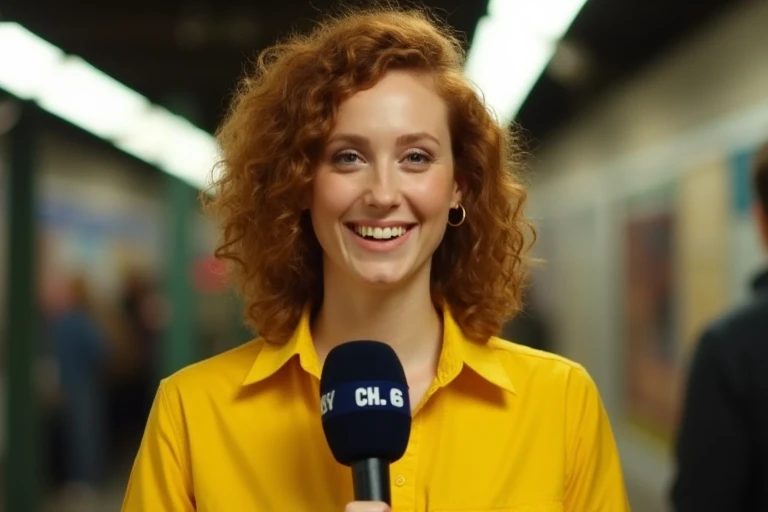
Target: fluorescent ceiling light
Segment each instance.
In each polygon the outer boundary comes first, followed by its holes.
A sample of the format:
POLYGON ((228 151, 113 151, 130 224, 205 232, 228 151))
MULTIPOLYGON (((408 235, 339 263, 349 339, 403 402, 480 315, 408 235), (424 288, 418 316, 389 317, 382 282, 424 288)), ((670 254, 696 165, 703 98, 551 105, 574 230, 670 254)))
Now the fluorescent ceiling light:
POLYGON ((151 164, 159 166, 163 160, 162 156, 171 139, 175 137, 173 133, 187 128, 183 120, 173 115, 164 108, 152 105, 136 122, 128 132, 114 140, 116 146, 131 154, 141 155, 140 158, 151 164))
POLYGON ((478 49, 471 52, 465 68, 465 73, 477 87, 484 98, 487 106, 495 115, 498 121, 506 125, 511 121, 525 99, 530 89, 542 72, 554 52, 554 45, 544 40, 529 37, 529 35, 520 31, 511 31, 502 20, 486 17, 479 21, 472 47, 478 49), (485 52, 483 48, 493 49, 485 52))
POLYGON ((184 180, 197 183, 199 188, 206 188, 210 183, 209 176, 218 158, 218 150, 214 139, 207 133, 184 119, 174 115, 161 107, 153 106, 132 125, 130 131, 115 140, 115 145, 127 152, 136 155, 148 162, 184 180))
POLYGON ((185 119, 151 103, 148 99, 75 56, 67 56, 63 51, 40 38, 17 23, 0 21, 0 87, 20 98, 36 102, 45 110, 101 138, 111 142, 118 148, 179 178, 198 188, 207 188, 210 183, 211 171, 218 158, 218 149, 214 138, 185 119))
POLYGON ((557 40, 563 36, 587 0, 490 0, 488 10, 491 17, 526 28, 530 31, 550 40, 557 40))
POLYGON ((37 99, 38 104, 46 110, 104 139, 109 140, 124 133, 137 123, 149 108, 150 102, 144 97, 108 76, 77 57, 65 57, 50 75, 51 85, 40 89, 37 99))
POLYGON ((0 56, 0 86, 16 96, 26 100, 32 99, 44 85, 60 62, 64 55, 62 50, 39 38, 16 23, 0 22, 0 56))
POLYGON ((482 93, 488 107, 504 125, 512 121, 554 53, 557 44, 587 0, 491 0, 488 9, 488 15, 479 20, 466 63, 465 73, 482 93))
MULTIPOLYGON (((218 160, 218 149, 213 137, 182 118, 152 104, 145 98, 77 57, 71 56, 14 22, 0 22, 0 69, 0 87, 20 98, 37 102, 44 109, 115 145, 124 151, 200 188, 207 187, 213 164, 218 160)), ((552 56, 556 45, 587 0, 490 0, 488 15, 479 21, 474 40, 469 53, 465 72, 484 95, 488 106, 502 123, 510 123, 552 56)))

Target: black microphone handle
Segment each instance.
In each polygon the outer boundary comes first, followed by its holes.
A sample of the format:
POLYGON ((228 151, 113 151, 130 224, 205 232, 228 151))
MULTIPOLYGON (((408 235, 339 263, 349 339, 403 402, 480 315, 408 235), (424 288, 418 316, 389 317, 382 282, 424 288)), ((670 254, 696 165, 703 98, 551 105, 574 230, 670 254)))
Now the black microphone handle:
POLYGON ((373 458, 369 458, 359 461, 353 462, 351 466, 352 471, 355 501, 379 501, 391 506, 389 463, 383 459, 373 458))

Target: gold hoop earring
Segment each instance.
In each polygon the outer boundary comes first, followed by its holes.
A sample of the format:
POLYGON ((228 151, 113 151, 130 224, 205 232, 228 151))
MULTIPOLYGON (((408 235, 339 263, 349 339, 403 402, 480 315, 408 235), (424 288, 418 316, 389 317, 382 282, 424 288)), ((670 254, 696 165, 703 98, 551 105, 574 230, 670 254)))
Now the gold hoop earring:
POLYGON ((453 208, 449 211, 448 221, 448 225, 455 227, 461 226, 465 222, 466 218, 466 211, 463 205, 459 204, 457 207, 453 208), (458 222, 451 222, 451 213, 456 210, 460 211, 461 217, 458 222))

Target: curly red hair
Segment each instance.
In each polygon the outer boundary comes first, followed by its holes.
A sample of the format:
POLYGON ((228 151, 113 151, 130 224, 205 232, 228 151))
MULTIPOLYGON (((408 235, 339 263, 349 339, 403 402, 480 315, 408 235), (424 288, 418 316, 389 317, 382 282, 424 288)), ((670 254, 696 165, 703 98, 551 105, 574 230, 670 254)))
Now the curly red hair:
POLYGON ((408 70, 433 76, 439 95, 447 102, 457 181, 462 189, 467 221, 458 228, 449 228, 432 259, 432 295, 436 304, 446 303, 467 337, 482 342, 498 332, 504 320, 519 311, 527 270, 527 233, 536 234, 522 212, 527 192, 515 174, 518 153, 511 133, 495 121, 462 73, 464 54, 459 39, 423 11, 376 10, 347 14, 320 24, 310 35, 295 35, 261 53, 251 74, 243 79, 225 120, 217 133, 223 156, 221 172, 206 206, 222 220, 223 239, 215 255, 231 263, 232 275, 247 303, 246 322, 270 343, 282 343, 290 336, 307 304, 322 301, 322 251, 313 232, 306 207, 317 162, 333 125, 339 105, 356 92, 373 86, 389 69, 408 70))

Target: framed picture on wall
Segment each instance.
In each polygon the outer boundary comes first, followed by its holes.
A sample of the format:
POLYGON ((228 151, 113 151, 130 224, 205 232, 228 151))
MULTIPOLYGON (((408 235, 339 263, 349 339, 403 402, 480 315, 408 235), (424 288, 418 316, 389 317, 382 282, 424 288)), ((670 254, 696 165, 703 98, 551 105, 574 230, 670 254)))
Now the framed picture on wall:
POLYGON ((679 312, 677 299, 678 293, 676 283, 677 187, 672 182, 633 197, 628 200, 622 240, 624 255, 624 302, 623 306, 625 351, 626 404, 629 420, 665 442, 669 441, 676 423, 681 377, 677 366, 679 312))

